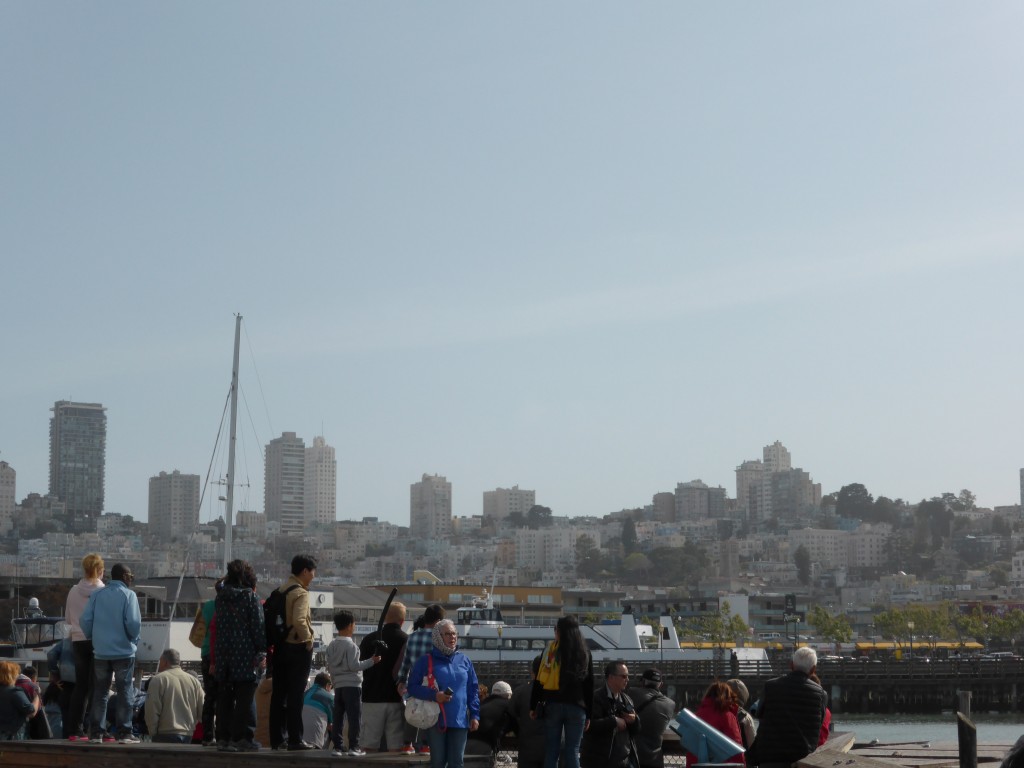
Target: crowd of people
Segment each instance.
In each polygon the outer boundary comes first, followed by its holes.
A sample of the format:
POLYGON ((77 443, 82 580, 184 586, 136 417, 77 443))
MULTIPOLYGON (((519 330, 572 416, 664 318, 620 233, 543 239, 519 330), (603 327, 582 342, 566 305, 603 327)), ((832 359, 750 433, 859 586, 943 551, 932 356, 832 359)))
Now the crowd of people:
MULTIPOLYGON (((458 630, 441 605, 429 605, 406 635, 406 605, 390 601, 379 629, 354 642, 355 617, 343 609, 334 616, 336 635, 326 650, 326 668, 310 681, 314 638, 309 592, 318 564, 312 556, 298 554, 291 561, 291 576, 262 604, 256 593, 257 576, 245 560, 232 560, 213 597, 198 609, 189 640, 200 649, 202 681, 182 668, 178 651, 166 649, 144 692, 134 688, 135 659, 142 622, 130 568, 114 564, 105 583, 105 563, 94 553, 82 559, 83 577, 68 593, 65 615, 71 632, 48 652, 49 686, 41 694, 33 669, 0 661, 0 740, 59 736, 74 741, 133 744, 144 734, 157 743, 197 743, 226 752, 329 749, 334 756, 359 756, 376 751, 429 754, 431 768, 462 768, 465 754, 498 756, 502 739, 514 733, 519 768, 664 768, 663 737, 677 710, 675 702, 663 692, 662 672, 650 667, 633 679, 625 661, 606 662, 597 683, 593 660, 574 616, 561 616, 546 649, 531 662, 531 680, 515 688, 503 681, 483 686, 470 659, 460 649, 458 630)), ((829 735, 827 696, 816 677, 816 652, 805 646, 794 653, 789 673, 767 682, 758 701, 748 708, 749 692, 742 680, 712 681, 696 709, 695 716, 737 744, 727 762, 772 768, 788 767, 817 748, 829 735)), ((687 754, 688 765, 698 761, 698 755, 687 754)))

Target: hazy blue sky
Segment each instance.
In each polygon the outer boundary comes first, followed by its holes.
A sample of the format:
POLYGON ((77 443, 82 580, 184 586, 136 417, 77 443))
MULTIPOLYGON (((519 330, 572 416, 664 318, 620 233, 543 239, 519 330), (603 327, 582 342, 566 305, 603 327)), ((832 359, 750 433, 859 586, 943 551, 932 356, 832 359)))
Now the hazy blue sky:
POLYGON ((262 445, 285 430, 325 438, 338 449, 338 517, 376 516, 408 524, 409 485, 427 471, 451 480, 456 515, 480 513, 482 490, 520 484, 560 515, 598 514, 649 503, 653 494, 697 477, 735 493, 735 466, 780 439, 827 493, 860 481, 873 493, 912 500, 969 487, 984 505, 1017 503, 1022 450, 1022 294, 1024 290, 1024 4, 949 2, 894 3, 474 2, 65 2, 0 4, 0 209, 2 354, 0 456, 18 470, 18 498, 47 489, 49 408, 60 398, 103 403, 108 409, 107 510, 146 517, 149 477, 161 471, 206 472, 230 378, 233 312, 244 314, 239 475, 253 484, 237 493, 240 507, 262 509, 262 445))

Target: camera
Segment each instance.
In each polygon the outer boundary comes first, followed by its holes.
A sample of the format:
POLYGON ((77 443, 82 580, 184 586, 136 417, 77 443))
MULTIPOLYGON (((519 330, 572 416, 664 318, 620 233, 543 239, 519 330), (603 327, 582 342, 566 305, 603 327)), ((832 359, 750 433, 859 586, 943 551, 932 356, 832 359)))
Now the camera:
POLYGON ((612 712, 613 715, 619 717, 635 713, 634 707, 625 704, 619 701, 615 701, 613 705, 612 712))
POLYGON ((374 641, 373 656, 383 656, 388 649, 387 643, 383 640, 378 639, 374 641))
POLYGON ((444 689, 443 693, 448 696, 453 696, 453 689, 450 687, 446 687, 446 689, 444 689))

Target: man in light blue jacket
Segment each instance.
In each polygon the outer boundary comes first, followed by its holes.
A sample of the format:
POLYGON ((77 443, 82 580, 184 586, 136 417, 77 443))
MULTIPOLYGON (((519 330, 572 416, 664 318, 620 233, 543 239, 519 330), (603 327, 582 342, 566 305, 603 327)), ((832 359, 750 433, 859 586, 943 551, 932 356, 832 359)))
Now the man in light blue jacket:
POLYGON ((131 723, 134 690, 133 681, 136 651, 141 631, 141 614, 136 594, 130 588, 134 578, 130 568, 117 563, 111 570, 111 580, 106 586, 93 592, 81 617, 80 625, 84 634, 93 643, 94 657, 94 682, 90 713, 90 740, 99 743, 137 744, 140 740, 134 736, 131 723), (115 721, 110 733, 103 730, 112 678, 116 697, 115 721))

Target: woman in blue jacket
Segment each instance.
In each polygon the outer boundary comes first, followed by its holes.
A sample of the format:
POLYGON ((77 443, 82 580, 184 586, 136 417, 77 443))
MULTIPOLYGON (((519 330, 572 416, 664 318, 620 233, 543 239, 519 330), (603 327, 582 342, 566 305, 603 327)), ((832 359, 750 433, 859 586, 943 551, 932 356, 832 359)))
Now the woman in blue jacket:
POLYGON ((411 695, 420 699, 437 702, 442 710, 436 725, 427 731, 431 760, 431 768, 461 768, 469 731, 475 731, 479 727, 480 705, 477 675, 469 658, 457 650, 458 636, 455 624, 446 618, 433 627, 433 646, 431 652, 422 656, 416 661, 409 678, 408 690, 411 695), (432 670, 434 686, 424 683, 432 670))

